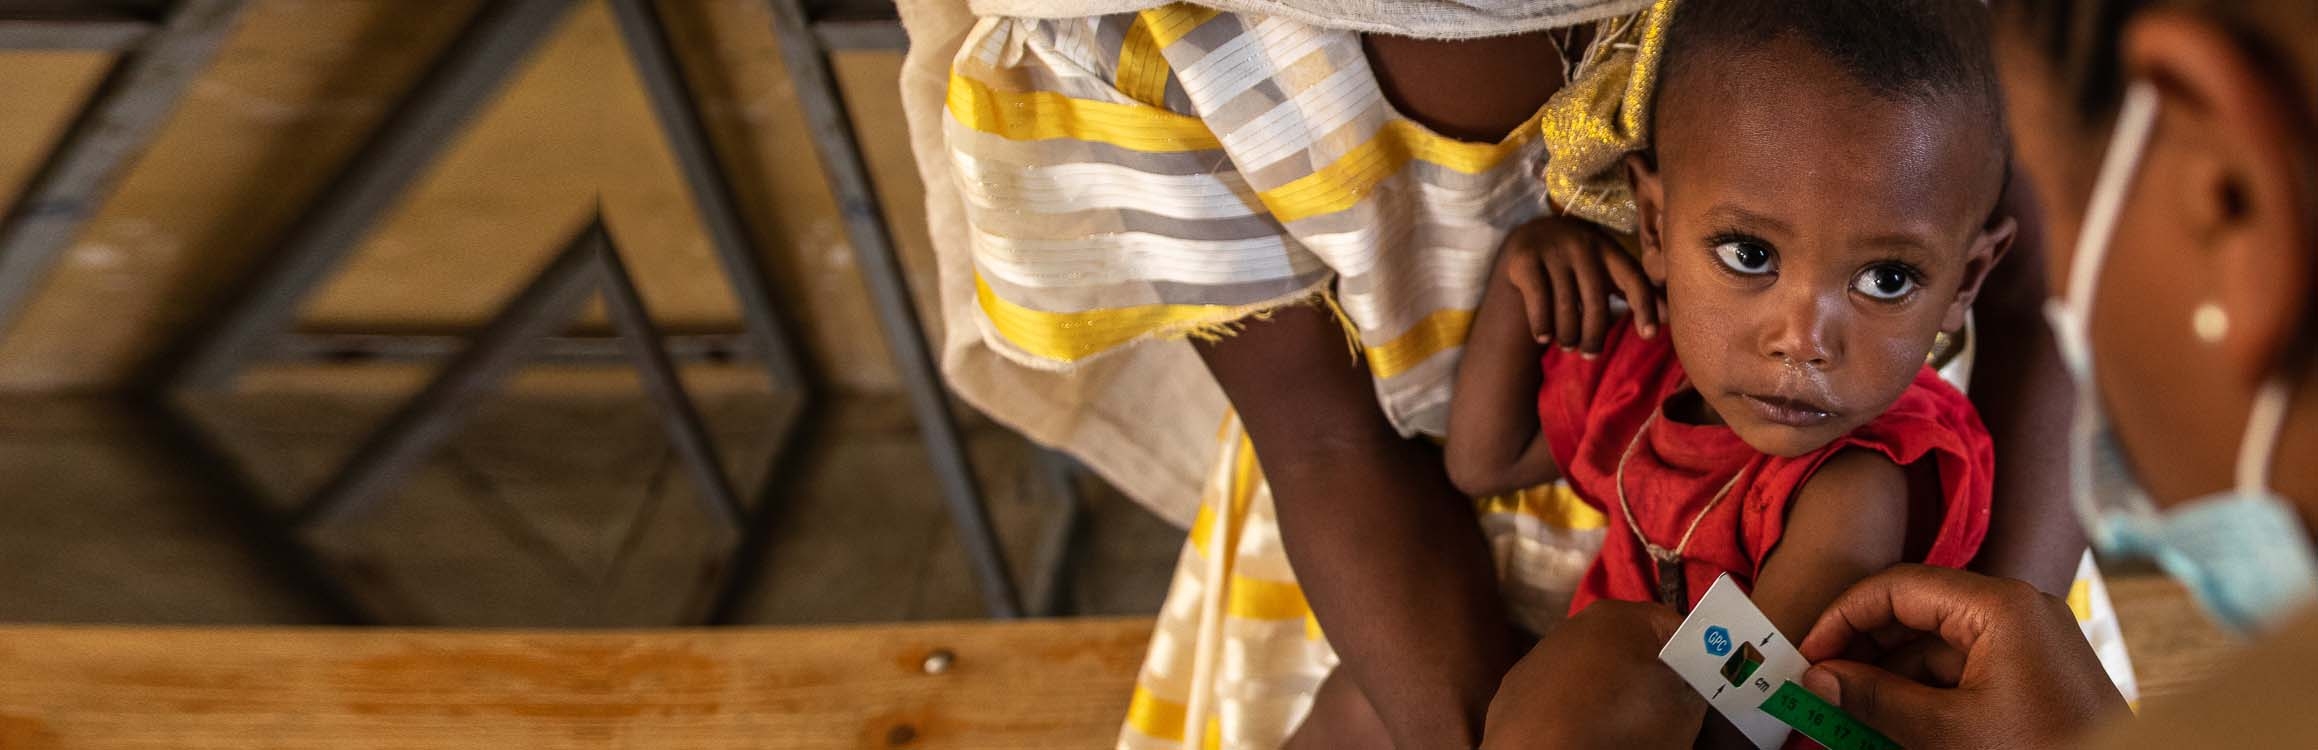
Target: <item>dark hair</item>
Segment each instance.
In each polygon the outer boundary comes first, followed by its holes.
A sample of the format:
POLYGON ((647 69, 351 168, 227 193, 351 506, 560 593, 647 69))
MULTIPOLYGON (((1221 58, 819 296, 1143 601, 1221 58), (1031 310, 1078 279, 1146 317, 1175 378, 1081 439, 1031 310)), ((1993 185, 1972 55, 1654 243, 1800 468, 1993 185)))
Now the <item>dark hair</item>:
POLYGON ((1987 12, 1979 0, 1682 0, 1677 6, 1665 40, 1661 82, 1677 80, 1688 67, 1727 59, 1734 50, 1765 45, 1785 37, 1797 40, 1826 55, 1842 71, 1876 95, 1901 100, 1950 100, 1985 115, 2001 129, 2000 98, 1990 51, 1987 12))
POLYGON ((2280 54, 2258 30, 2279 20, 2261 18, 2299 10, 2305 17, 2312 15, 2311 0, 2278 0, 2272 3, 2249 0, 2013 0, 1997 2, 2000 17, 2038 49, 2055 68, 2061 90, 2082 122, 2104 121, 2119 105, 2127 82, 2123 78, 2119 50, 2124 23, 2138 12, 2159 7, 2177 7, 2199 11, 2222 25, 2249 53, 2277 65, 2289 67, 2288 56, 2280 54))
POLYGON ((2119 67, 2118 42, 2124 20, 2152 4, 2144 0, 2042 0, 2029 3, 2008 3, 2006 17, 2055 66, 2062 92, 2079 118, 2094 120, 2118 107, 2125 85, 2119 67))

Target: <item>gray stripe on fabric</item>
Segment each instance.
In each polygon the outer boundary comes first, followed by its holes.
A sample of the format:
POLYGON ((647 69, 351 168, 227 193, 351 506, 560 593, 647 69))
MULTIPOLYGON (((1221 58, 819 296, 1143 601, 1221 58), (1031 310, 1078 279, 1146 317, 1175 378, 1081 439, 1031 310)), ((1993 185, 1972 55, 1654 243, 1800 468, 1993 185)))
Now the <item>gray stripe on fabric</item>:
POLYGON ((1309 88, 1339 75, 1354 76, 1364 85, 1354 89, 1364 90, 1375 99, 1374 108, 1382 109, 1382 98, 1372 76, 1368 72, 1358 44, 1323 41, 1294 60, 1278 60, 1271 57, 1274 50, 1260 49, 1248 56, 1250 65, 1260 64, 1270 69, 1259 81, 1266 91, 1263 96, 1251 99, 1245 89, 1209 105, 1207 119, 1218 134, 1232 132, 1273 109, 1278 104, 1289 102, 1309 88), (1312 75, 1314 69, 1327 71, 1327 75, 1312 75))
POLYGON ((1378 226, 1402 225, 1416 220, 1421 209, 1427 217, 1445 217, 1460 220, 1457 225, 1438 220, 1425 223, 1446 226, 1456 226, 1469 223, 1478 227, 1492 227, 1501 232, 1525 221, 1542 211, 1542 191, 1530 189, 1520 182, 1512 182, 1505 189, 1488 196, 1477 212, 1450 213, 1438 205, 1418 206, 1419 197, 1404 194, 1423 189, 1408 180, 1386 180, 1358 203, 1344 210, 1298 219, 1287 224, 1288 231, 1300 237, 1340 234, 1378 226))
POLYGON ((1211 131, 1219 135, 1230 132, 1235 128, 1285 102, 1287 98, 1276 80, 1266 79, 1248 88, 1236 96, 1208 108, 1205 119, 1211 131))
MULTIPOLYGON (((1313 145, 1268 164, 1254 165, 1242 161, 1240 167, 1251 185, 1260 190, 1276 189, 1318 171, 1341 159, 1343 155, 1380 136, 1393 116, 1381 107, 1361 114, 1333 132, 1310 137, 1313 145)), ((1528 176, 1540 170, 1544 148, 1534 139, 1517 148, 1492 167, 1479 173, 1467 173, 1420 159, 1413 159, 1403 165, 1397 175, 1436 186, 1458 190, 1505 189, 1507 185, 1526 185, 1531 192, 1542 195, 1542 186, 1528 176)))
POLYGON ((1017 285, 985 272, 979 275, 998 297, 1020 306, 1050 312, 1080 312, 1158 304, 1239 306, 1252 305, 1310 288, 1328 278, 1329 272, 1325 268, 1288 277, 1226 284, 1203 285, 1133 280, 1113 283, 1063 287, 1029 287, 1017 285))
POLYGON ((1139 104, 1127 98, 1116 88, 1112 79, 1107 76, 1095 76, 1081 72, 1065 75, 1046 65, 1025 65, 1007 70, 1021 73, 1030 90, 1057 93, 1071 98, 1117 104, 1139 104))
POLYGON ((1396 425, 1432 432, 1445 428, 1446 408, 1452 397, 1455 369, 1462 356, 1462 346, 1452 346, 1434 354, 1396 376, 1382 381, 1386 411, 1396 425))
POLYGON ((1196 116, 1196 109, 1194 104, 1190 101, 1179 77, 1170 66, 1163 100, 1163 104, 1172 111, 1196 116))
MULTIPOLYGON (((1340 211, 1301 218, 1287 224, 1290 231, 1299 236, 1333 234, 1354 231, 1387 219, 1410 220, 1420 198, 1400 194, 1424 189, 1411 179, 1388 179, 1352 207, 1340 211)), ((1507 174, 1507 179, 1486 195, 1477 212, 1458 212, 1456 216, 1472 223, 1506 229, 1524 222, 1540 214, 1544 210, 1543 191, 1532 181, 1516 179, 1507 174)), ((1436 203, 1425 207, 1430 214, 1447 213, 1436 203)))
POLYGON ((945 116, 947 137, 950 148, 968 154, 981 161, 1011 164, 1021 167, 1038 167, 1077 163, 1109 164, 1158 175, 1194 175, 1233 171, 1228 156, 1220 149, 1174 152, 1143 152, 1102 142, 1063 138, 1031 141, 1017 141, 974 129, 945 116))
POLYGON ((1171 304, 1217 304, 1233 306, 1253 304, 1308 288, 1328 278, 1331 272, 1324 267, 1286 278, 1221 285, 1190 285, 1171 282, 1153 282, 1151 286, 1161 300, 1171 304))
POLYGON ((1285 231, 1267 215, 1261 214, 1218 219, 1186 220, 1133 209, 1093 209, 1056 213, 1031 213, 1016 211, 974 209, 971 205, 974 226, 981 231, 1017 240, 1063 240, 1110 234, 1137 232, 1197 241, 1224 241, 1286 236, 1285 231))
POLYGON ((1096 20, 1090 32, 1096 45, 1107 64, 1103 69, 1110 73, 1110 77, 1115 83, 1120 59, 1123 55, 1123 50, 1126 33, 1135 21, 1136 14, 1120 14, 1105 17, 1096 20))
POLYGON ((1190 68, 1208 55, 1237 38, 1247 33, 1244 19, 1236 13, 1221 13, 1197 26, 1163 49, 1162 53, 1168 60, 1171 68, 1178 71, 1190 68))

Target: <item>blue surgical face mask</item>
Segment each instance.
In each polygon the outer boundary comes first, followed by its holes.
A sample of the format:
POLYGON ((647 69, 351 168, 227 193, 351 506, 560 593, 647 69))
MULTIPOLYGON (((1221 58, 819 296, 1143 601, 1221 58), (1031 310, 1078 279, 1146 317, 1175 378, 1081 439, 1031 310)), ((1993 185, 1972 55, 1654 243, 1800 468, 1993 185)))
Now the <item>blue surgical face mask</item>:
POLYGON ((2289 395, 2283 375, 2272 375, 2258 392, 2241 445, 2234 488, 2187 501, 2161 512, 2135 481, 2104 416, 2094 378, 2089 323, 2099 272, 2157 114, 2158 98, 2152 85, 2138 81, 2128 90, 2085 217, 2063 298, 2048 301, 2045 309, 2078 395, 2071 433, 2071 498, 2095 548, 2104 554, 2149 558, 2180 581, 2216 621, 2243 635, 2267 630, 2318 597, 2318 555, 2293 506, 2266 486, 2289 395))

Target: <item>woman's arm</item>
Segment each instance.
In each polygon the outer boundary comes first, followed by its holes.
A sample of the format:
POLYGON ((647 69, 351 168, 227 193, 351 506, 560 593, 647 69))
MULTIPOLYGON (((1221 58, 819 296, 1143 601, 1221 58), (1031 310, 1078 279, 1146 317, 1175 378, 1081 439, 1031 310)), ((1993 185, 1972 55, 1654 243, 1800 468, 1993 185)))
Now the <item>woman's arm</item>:
POLYGON ((1438 451, 1422 441, 1403 439, 1381 411, 1366 363, 1348 357, 1341 325, 1325 310, 1300 305, 1280 310, 1267 321, 1253 321, 1238 335, 1196 347, 1244 422, 1273 493, 1283 544, 1303 591, 1345 670, 1378 712, 1397 746, 1407 748, 1465 748, 1477 741, 1490 697, 1516 657, 1487 549, 1471 503, 1449 483, 1438 451))
MULTIPOLYGON (((1470 747, 1477 739, 1489 701, 1516 656, 1486 545, 1470 502, 1450 484, 1437 448, 1401 437, 1382 413, 1366 363, 1346 358, 1342 328, 1326 311, 1288 308, 1232 337, 1197 347, 1242 418, 1272 487, 1284 548, 1321 626, 1342 658, 1341 672, 1350 676, 1401 748, 1470 747)), ((1525 122, 1561 84, 1561 50, 1541 32, 1458 42, 1366 36, 1367 53, 1386 96, 1401 112, 1441 134, 1477 140, 1495 140, 1525 122)))
POLYGON ((2040 312, 2046 293, 2042 222, 2026 183, 2015 170, 1999 210, 2020 222, 2010 254, 1991 271, 1974 306, 1977 353, 1970 396, 1991 436, 1996 452, 1996 470, 1989 532, 1971 568, 1982 573, 2026 581, 2049 594, 2066 595, 2085 547, 2083 532, 2067 507, 2065 437, 2075 393, 2059 362, 2056 344, 2040 312))

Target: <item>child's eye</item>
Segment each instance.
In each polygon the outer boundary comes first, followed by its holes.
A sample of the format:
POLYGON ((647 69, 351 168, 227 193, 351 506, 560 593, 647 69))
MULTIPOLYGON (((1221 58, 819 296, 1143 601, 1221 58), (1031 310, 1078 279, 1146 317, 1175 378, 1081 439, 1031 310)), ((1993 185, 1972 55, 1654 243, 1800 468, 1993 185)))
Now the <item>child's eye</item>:
POLYGON ((1896 265, 1876 265, 1863 270, 1853 282, 1853 289, 1872 298, 1880 300, 1896 300, 1906 296, 1917 288, 1919 284, 1915 276, 1907 268, 1896 265))
POLYGON ((1728 240, 1716 244, 1713 249, 1718 259, 1730 270, 1744 275, 1758 275, 1770 272, 1772 268, 1773 255, 1770 249, 1756 242, 1744 240, 1728 240))

